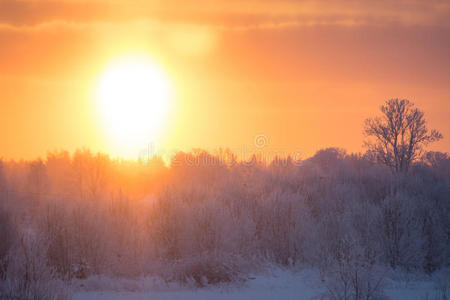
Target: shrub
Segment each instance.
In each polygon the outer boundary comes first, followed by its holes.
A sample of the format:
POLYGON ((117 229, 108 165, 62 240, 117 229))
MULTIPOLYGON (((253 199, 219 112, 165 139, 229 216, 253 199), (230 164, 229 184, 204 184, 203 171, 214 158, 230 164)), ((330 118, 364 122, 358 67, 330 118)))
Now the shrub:
POLYGON ((242 274, 245 268, 242 263, 242 260, 236 257, 225 257, 224 255, 204 254, 176 261, 169 266, 170 274, 166 274, 167 279, 189 284, 193 284, 199 287, 202 287, 211 284, 215 284, 235 282, 243 280, 242 274), (241 260, 241 264, 237 263, 241 260))
POLYGON ((47 256, 45 244, 42 240, 30 235, 23 235, 11 250, 8 256, 8 267, 5 276, 5 280, 0 283, 0 299, 11 299, 62 300, 69 299, 69 293, 64 283, 56 278, 54 270, 48 266, 47 256))
POLYGON ((8 212, 1 208, 0 209, 0 242, 1 240, 0 247, 0 279, 4 278, 7 266, 7 262, 6 258, 9 251, 12 246, 15 236, 15 232, 10 215, 8 212))

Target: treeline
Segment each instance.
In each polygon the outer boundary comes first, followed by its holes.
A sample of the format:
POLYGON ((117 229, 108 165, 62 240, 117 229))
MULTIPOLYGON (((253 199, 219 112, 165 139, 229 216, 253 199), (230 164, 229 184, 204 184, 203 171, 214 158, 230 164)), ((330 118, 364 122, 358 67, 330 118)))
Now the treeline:
POLYGON ((445 153, 429 152, 413 164, 408 172, 398 173, 372 160, 369 155, 346 154, 345 150, 330 148, 319 151, 312 157, 303 161, 294 161, 290 158, 278 158, 269 163, 263 163, 254 157, 252 161, 239 161, 231 154, 217 156, 198 150, 192 153, 178 153, 167 168, 159 158, 146 162, 112 160, 107 156, 80 150, 73 155, 63 152, 49 154, 45 160, 14 162, 3 161, 0 165, 0 274, 2 290, 10 295, 25 293, 45 295, 49 289, 54 292, 58 282, 95 275, 122 276, 132 277, 153 274, 172 280, 191 282, 199 285, 237 280, 263 263, 277 264, 294 268, 304 266, 317 268, 327 278, 335 278, 330 283, 329 291, 355 288, 354 275, 359 274, 362 284, 360 293, 375 294, 378 288, 375 284, 387 270, 431 273, 450 266, 450 157, 445 153))

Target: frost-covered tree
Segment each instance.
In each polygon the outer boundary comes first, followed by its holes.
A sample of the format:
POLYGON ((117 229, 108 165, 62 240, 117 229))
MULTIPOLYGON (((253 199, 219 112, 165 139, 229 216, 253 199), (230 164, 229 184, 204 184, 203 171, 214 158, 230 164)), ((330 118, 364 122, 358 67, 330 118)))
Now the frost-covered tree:
POLYGON ((318 151, 313 157, 298 164, 288 159, 277 158, 270 164, 226 161, 223 157, 200 150, 177 154, 168 168, 134 161, 117 160, 83 151, 70 155, 66 153, 49 154, 44 161, 3 162, 4 185, 8 187, 9 201, 0 193, 0 261, 0 292, 10 277, 21 292, 20 272, 36 267, 40 276, 44 266, 48 266, 52 276, 36 277, 36 286, 47 289, 47 282, 57 278, 69 280, 99 275, 133 277, 150 274, 167 279, 203 285, 238 280, 250 272, 256 272, 268 262, 295 269, 305 265, 319 269, 330 298, 366 299, 382 296, 384 273, 395 267, 396 273, 405 270, 433 273, 450 265, 450 239, 448 234, 450 209, 449 158, 447 153, 429 152, 403 176, 399 176, 364 156, 346 153, 343 149, 329 148, 318 151), (29 200, 35 191, 43 195, 40 202, 29 200), (31 234, 28 239, 21 244, 21 233, 31 234))
POLYGON ((442 134, 436 130, 429 130, 426 125, 426 121, 424 117, 424 112, 415 107, 413 103, 406 99, 391 99, 386 102, 381 107, 382 116, 380 117, 366 119, 365 123, 364 132, 369 137, 375 137, 374 141, 367 141, 366 144, 377 160, 386 165, 396 172, 407 172, 412 162, 418 158, 425 146, 442 138, 442 134))

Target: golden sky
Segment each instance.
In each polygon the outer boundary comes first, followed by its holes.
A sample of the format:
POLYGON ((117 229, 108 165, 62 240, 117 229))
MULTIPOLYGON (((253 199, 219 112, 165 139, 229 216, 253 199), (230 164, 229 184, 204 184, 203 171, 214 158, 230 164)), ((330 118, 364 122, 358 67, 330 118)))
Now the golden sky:
POLYGON ((196 148, 214 149, 227 147, 237 152, 254 149, 254 137, 261 134, 267 137, 268 149, 283 152, 300 151, 307 157, 320 148, 335 146, 352 151, 361 151, 363 142, 362 128, 364 119, 378 113, 379 106, 388 98, 408 98, 423 110, 431 128, 439 129, 445 138, 432 146, 435 150, 450 151, 450 1, 395 0, 363 1, 339 0, 230 0, 226 1, 200 0, 139 1, 111 0, 32 0, 20 1, 0 0, 0 158, 34 158, 50 150, 63 149, 71 151, 82 147, 118 155, 105 130, 97 110, 96 90, 104 70, 123 56, 144 55, 150 58, 166 75, 172 87, 173 105, 160 138, 154 143, 166 152, 196 148))

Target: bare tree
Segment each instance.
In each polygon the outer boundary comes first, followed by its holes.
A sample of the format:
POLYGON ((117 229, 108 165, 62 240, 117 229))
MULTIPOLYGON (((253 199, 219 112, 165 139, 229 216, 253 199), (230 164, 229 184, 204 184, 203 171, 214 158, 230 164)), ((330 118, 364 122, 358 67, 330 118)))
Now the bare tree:
POLYGON ((423 112, 415 107, 413 103, 406 99, 391 99, 381 106, 382 117, 379 117, 366 119, 364 131, 368 137, 374 137, 375 141, 367 141, 366 145, 370 151, 378 161, 388 166, 395 172, 407 172, 412 162, 418 158, 425 146, 442 138, 442 134, 436 130, 428 130, 423 112))

